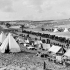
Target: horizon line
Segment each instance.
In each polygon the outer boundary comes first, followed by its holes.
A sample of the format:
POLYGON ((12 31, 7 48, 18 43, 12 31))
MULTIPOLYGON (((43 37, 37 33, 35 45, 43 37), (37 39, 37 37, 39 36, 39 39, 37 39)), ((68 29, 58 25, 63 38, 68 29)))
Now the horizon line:
MULTIPOLYGON (((20 20, 16 19, 18 20, 0 20, 0 22, 11 22, 22 21, 32 21, 36 22, 39 21, 37 22, 44 21, 51 21, 62 20, 68 20, 66 19, 56 19, 50 20, 52 19, 46 20, 30 20, 18 19, 20 20)), ((70 19, 69 17, 68 19, 70 19)))

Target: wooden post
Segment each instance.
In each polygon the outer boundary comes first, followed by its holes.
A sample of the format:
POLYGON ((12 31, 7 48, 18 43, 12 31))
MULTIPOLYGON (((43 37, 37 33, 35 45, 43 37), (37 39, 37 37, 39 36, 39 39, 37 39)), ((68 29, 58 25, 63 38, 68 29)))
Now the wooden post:
POLYGON ((44 60, 44 64, 43 69, 46 70, 46 64, 44 60))
POLYGON ((40 39, 41 41, 41 36, 40 39))

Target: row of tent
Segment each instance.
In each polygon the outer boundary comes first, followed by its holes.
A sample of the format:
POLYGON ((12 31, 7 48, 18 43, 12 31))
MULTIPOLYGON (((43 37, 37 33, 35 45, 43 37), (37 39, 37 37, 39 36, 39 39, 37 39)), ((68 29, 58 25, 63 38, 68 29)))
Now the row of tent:
POLYGON ((58 41, 62 43, 64 43, 69 44, 70 42, 70 40, 69 39, 65 37, 61 37, 54 35, 44 33, 40 32, 30 31, 23 30, 23 33, 27 33, 29 36, 29 34, 37 36, 40 36, 40 40, 43 38, 48 38, 48 41, 50 39, 58 41))
MULTIPOLYGON (((53 32, 59 32, 58 29, 59 28, 55 28, 53 32)), ((63 32, 68 32, 68 29, 66 27, 63 32)))
POLYGON ((69 28, 60 28, 54 27, 56 28, 50 28, 44 29, 43 27, 42 31, 46 31, 55 32, 66 32, 70 31, 69 28))
POLYGON ((70 49, 65 50, 65 49, 59 46, 52 45, 50 48, 50 44, 44 44, 43 47, 44 45, 44 49, 48 49, 48 51, 53 53, 54 54, 59 53, 57 52, 63 53, 63 55, 70 58, 70 49))
POLYGON ((0 44, 1 42, 0 51, 1 53, 10 52, 20 52, 21 51, 19 46, 15 39, 13 37, 11 33, 10 32, 7 36, 2 32, 0 35, 0 44))
MULTIPOLYGON (((1 53, 5 53, 5 52, 8 49, 10 52, 20 52, 21 51, 19 46, 18 43, 16 41, 13 37, 11 33, 10 33, 6 36, 4 33, 1 33, 1 35, 0 35, 0 41, 2 43, 0 47, 0 51, 1 53)), ((43 45, 45 47, 45 46, 48 47, 48 51, 54 52, 53 53, 57 53, 59 50, 63 48, 58 46, 54 46, 54 45, 51 48, 50 45, 47 44, 46 45, 43 45), (48 46, 49 46, 49 47, 48 46)), ((64 55, 70 57, 70 49, 67 50, 66 52, 64 53, 64 55)))

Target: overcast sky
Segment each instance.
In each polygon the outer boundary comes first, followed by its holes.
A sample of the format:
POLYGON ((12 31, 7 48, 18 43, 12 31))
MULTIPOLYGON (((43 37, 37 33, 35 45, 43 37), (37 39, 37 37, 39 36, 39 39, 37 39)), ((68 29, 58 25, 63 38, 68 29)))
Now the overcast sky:
POLYGON ((45 20, 60 19, 65 19, 70 18, 70 0, 0 0, 0 20, 23 20, 21 19, 26 20, 45 20))

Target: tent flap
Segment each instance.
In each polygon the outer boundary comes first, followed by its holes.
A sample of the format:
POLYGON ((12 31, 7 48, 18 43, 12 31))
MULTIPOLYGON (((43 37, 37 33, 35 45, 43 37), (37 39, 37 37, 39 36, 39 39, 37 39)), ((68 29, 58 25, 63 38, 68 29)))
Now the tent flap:
POLYGON ((68 49, 66 53, 63 55, 70 57, 70 49, 68 49))
POLYGON ((19 52, 20 51, 20 47, 19 46, 13 37, 9 34, 9 44, 10 52, 19 52))
POLYGON ((0 43, 3 43, 4 39, 5 41, 6 36, 3 32, 0 34, 0 43))
POLYGON ((8 35, 7 37, 2 44, 0 48, 0 52, 3 53, 5 52, 5 48, 6 50, 9 43, 8 35))

